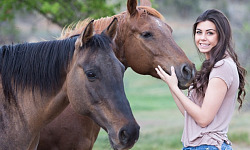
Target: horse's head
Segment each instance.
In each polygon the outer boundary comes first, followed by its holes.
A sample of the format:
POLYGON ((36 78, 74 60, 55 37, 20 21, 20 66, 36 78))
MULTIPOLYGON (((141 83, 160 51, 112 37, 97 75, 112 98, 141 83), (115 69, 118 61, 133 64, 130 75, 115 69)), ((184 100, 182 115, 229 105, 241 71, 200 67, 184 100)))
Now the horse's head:
POLYGON ((108 133, 112 147, 115 149, 126 149, 132 147, 139 137, 139 126, 134 118, 128 101, 124 92, 123 77, 125 68, 116 57, 112 49, 112 41, 116 34, 117 19, 115 18, 109 26, 100 34, 93 34, 94 29, 93 26, 93 20, 89 23, 83 32, 78 38, 75 45, 75 50, 69 72, 67 76, 67 93, 71 106, 79 113, 90 117, 108 133))
MULTIPOLYGON (((152 8, 151 9, 149 0, 148 3, 141 2, 141 4, 149 5, 149 6, 138 6, 137 8, 137 0, 128 0, 127 5, 126 23, 123 24, 122 31, 127 31, 120 35, 118 39, 123 38, 125 42, 121 44, 125 50, 126 49, 124 54, 126 59, 125 64, 130 67, 136 72, 140 74, 148 74, 158 78, 160 77, 156 73, 155 69, 159 65, 168 73, 170 73, 170 67, 174 65, 179 82, 179 86, 181 89, 185 89, 189 86, 193 79, 195 71, 195 68, 193 64, 187 57, 180 47, 177 45, 172 36, 172 29, 168 24, 164 22, 164 18, 159 12, 152 8)), ((117 40, 116 43, 120 43, 117 40)))

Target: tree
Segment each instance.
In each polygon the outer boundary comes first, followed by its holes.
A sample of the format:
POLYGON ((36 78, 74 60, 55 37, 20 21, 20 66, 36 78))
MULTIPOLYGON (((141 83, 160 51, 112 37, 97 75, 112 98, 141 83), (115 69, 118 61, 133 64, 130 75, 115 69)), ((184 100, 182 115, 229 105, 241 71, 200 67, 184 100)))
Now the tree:
POLYGON ((115 14, 116 9, 120 9, 121 0, 116 1, 116 3, 112 4, 108 4, 107 1, 109 0, 1 0, 0 3, 0 21, 11 20, 14 18, 16 13, 21 10, 28 11, 33 12, 31 11, 36 11, 44 16, 49 20, 58 25, 62 27, 68 24, 85 18, 90 17, 94 19, 106 16, 110 16, 115 14))

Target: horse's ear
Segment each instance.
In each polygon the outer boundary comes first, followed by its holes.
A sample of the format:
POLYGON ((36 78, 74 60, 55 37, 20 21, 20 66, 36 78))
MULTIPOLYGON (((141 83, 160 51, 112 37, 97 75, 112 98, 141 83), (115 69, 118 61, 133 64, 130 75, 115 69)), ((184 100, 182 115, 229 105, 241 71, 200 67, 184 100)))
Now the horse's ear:
POLYGON ((140 0, 140 6, 145 6, 152 7, 152 5, 150 1, 151 0, 140 0))
POLYGON ((131 17, 132 16, 133 17, 134 16, 138 13, 136 8, 137 6, 137 0, 128 0, 127 3, 127 9, 131 17))
POLYGON ((112 39, 114 39, 115 35, 116 35, 116 31, 117 27, 118 19, 115 17, 111 23, 110 22, 109 26, 102 32, 107 35, 112 39))
POLYGON ((80 37, 81 43, 82 41, 81 46, 87 43, 90 38, 94 35, 94 25, 93 24, 94 20, 91 20, 85 28, 80 37))

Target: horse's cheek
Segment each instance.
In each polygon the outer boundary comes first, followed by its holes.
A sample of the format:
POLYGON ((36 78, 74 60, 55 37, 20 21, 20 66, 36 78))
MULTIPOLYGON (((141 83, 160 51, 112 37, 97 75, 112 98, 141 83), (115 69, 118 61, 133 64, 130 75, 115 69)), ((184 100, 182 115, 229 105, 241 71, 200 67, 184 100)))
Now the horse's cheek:
POLYGON ((77 69, 77 70, 71 72, 68 77, 67 82, 67 92, 68 96, 71 106, 75 109, 77 113, 82 114, 84 114, 88 111, 84 109, 81 108, 88 108, 83 105, 87 105, 85 101, 86 98, 82 96, 84 95, 87 95, 86 90, 84 90, 86 85, 84 84, 86 84, 84 80, 86 80, 82 71, 82 70, 77 69))

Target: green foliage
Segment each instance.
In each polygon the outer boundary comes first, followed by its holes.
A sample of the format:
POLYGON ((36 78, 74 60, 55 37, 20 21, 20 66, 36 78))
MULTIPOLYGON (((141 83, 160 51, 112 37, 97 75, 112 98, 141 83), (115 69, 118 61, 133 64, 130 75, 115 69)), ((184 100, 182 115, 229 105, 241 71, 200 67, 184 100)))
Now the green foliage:
POLYGON ((1 0, 0 3, 0 21, 9 20, 13 19, 16 13, 21 10, 30 11, 36 11, 38 12, 54 23, 59 25, 60 26, 64 26, 73 22, 84 19, 88 17, 90 17, 94 19, 102 17, 114 15, 116 10, 120 8, 120 6, 121 0, 116 1, 116 3, 112 4, 108 4, 107 0, 52 0, 1 0))

